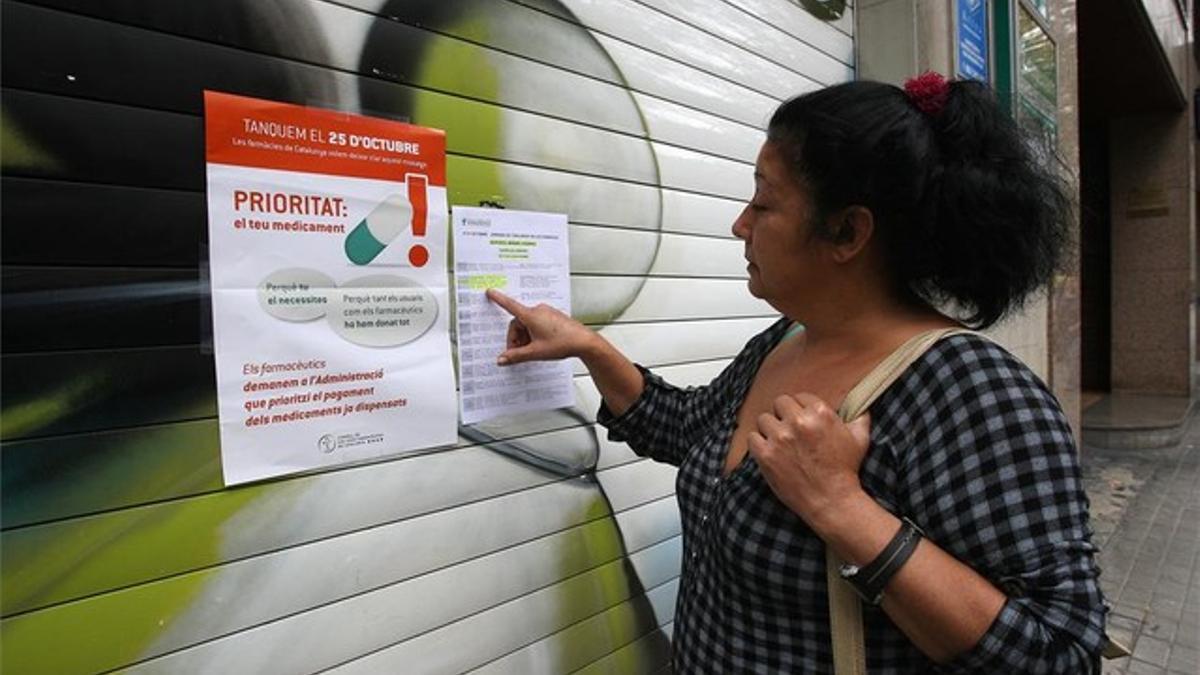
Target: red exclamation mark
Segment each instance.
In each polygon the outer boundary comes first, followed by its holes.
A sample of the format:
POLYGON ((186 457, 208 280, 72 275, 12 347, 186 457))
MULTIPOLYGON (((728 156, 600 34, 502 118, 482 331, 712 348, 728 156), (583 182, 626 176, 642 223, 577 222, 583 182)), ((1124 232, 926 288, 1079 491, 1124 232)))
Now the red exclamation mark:
MULTIPOLYGON (((411 227, 414 237, 422 237, 426 235, 427 217, 427 179, 424 175, 408 174, 406 177, 408 197, 409 201, 412 206, 412 218, 411 227)), ((415 267, 422 267, 429 261, 429 250, 421 244, 415 244, 409 250, 408 257, 411 264, 415 267)))

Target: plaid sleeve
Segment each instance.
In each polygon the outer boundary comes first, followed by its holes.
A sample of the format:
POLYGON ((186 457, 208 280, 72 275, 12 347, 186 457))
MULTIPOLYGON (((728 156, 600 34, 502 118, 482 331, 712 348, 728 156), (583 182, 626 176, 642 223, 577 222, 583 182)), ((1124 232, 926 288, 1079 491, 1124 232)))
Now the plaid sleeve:
POLYGON ((713 409, 716 397, 712 386, 681 388, 671 385, 641 365, 636 363, 644 378, 644 389, 638 399, 621 416, 614 416, 602 400, 596 421, 608 429, 608 440, 628 443, 637 454, 677 466, 682 463, 687 450, 693 445, 696 428, 694 421, 713 409))
POLYGON ((711 432, 722 415, 735 413, 743 391, 756 371, 764 356, 773 348, 790 323, 785 318, 752 339, 709 385, 681 388, 670 384, 641 365, 637 365, 644 377, 644 389, 639 398, 621 416, 614 416, 602 400, 596 421, 608 429, 608 440, 628 443, 637 454, 677 466, 682 463, 689 448, 693 447, 702 434, 711 432))
POLYGON ((1071 430, 1055 398, 1029 369, 1001 348, 974 336, 946 340, 923 361, 925 381, 938 391, 927 398, 918 427, 923 438, 905 460, 911 513, 936 543, 992 581, 1009 596, 1005 606, 977 645, 940 670, 946 673, 1098 673, 1105 613, 1087 515, 1088 507, 1071 430))

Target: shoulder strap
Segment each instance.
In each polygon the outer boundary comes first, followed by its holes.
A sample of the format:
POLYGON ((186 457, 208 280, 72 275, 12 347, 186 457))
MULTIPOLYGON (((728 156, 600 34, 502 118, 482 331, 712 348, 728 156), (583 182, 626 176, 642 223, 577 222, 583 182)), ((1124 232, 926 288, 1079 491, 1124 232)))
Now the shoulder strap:
MULTIPOLYGON (((866 675, 865 652, 861 604, 857 595, 849 585, 842 580, 839 571, 842 561, 827 547, 826 565, 830 618, 833 645, 834 671, 836 675, 866 675)), ((849 422, 865 413, 873 402, 934 344, 945 337, 956 334, 974 332, 959 328, 945 328, 923 332, 908 340, 882 361, 847 394, 838 410, 842 421, 849 422)))
POLYGON ((899 347, 883 360, 846 395, 838 411, 842 420, 846 422, 852 421, 866 412, 872 403, 917 360, 931 347, 943 338, 959 334, 976 334, 967 329, 953 327, 926 331, 915 335, 899 347))

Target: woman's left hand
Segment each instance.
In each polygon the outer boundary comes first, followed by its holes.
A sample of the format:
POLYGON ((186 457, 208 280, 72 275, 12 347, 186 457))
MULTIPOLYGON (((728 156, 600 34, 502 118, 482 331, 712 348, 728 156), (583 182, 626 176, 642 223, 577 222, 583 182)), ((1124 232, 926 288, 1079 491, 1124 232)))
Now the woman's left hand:
POLYGON ((757 420, 757 429, 749 434, 749 451, 772 490, 782 502, 820 533, 844 506, 863 495, 858 473, 869 444, 870 421, 866 414, 848 424, 843 423, 834 409, 813 394, 782 395, 774 400, 774 412, 761 414, 757 420))

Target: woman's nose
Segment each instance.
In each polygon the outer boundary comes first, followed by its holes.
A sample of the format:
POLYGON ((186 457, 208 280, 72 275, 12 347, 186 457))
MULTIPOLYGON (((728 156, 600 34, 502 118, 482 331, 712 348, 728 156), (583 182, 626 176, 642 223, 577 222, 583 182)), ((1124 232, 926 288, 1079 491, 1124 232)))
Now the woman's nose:
POLYGON ((743 240, 747 240, 750 233, 749 220, 748 216, 749 212, 749 207, 747 204, 735 220, 732 226, 732 234, 736 237, 743 240))

